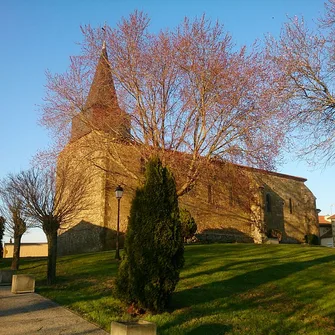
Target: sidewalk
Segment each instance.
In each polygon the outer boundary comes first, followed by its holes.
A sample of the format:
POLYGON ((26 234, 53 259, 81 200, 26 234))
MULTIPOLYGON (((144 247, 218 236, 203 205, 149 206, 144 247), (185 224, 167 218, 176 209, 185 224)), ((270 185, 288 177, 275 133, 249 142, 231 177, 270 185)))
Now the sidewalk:
POLYGON ((47 299, 35 293, 19 294, 11 294, 9 286, 0 286, 0 335, 46 335, 44 334, 53 335, 61 334, 64 335, 78 334, 99 335, 109 334, 98 327, 66 309, 47 299))

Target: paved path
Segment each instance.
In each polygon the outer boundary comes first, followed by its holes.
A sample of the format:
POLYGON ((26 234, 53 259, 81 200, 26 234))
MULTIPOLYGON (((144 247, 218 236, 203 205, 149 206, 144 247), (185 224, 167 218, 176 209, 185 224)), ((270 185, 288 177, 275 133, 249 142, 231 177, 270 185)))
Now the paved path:
POLYGON ((99 335, 107 335, 105 331, 68 310, 45 298, 35 293, 19 294, 11 294, 10 287, 0 286, 0 335, 55 335, 59 334, 66 335, 78 334, 99 335))

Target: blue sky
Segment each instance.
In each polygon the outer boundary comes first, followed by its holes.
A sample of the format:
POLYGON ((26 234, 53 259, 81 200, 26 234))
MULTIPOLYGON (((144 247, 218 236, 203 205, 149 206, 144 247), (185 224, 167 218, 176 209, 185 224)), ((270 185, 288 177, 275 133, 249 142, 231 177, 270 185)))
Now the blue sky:
MULTIPOLYGON (((145 11, 151 19, 151 27, 153 31, 175 26, 182 21, 185 16, 192 18, 204 14, 214 21, 218 19, 232 36, 235 43, 239 46, 244 44, 249 45, 256 39, 261 39, 268 33, 278 36, 283 23, 287 20, 287 16, 302 15, 309 24, 323 12, 323 0, 177 0, 62 0, 0 0, 0 108, 1 118, 0 141, 0 178, 11 172, 18 172, 29 167, 32 157, 38 150, 47 148, 51 140, 46 130, 38 126, 38 107, 44 97, 45 72, 48 68, 52 72, 64 72, 69 64, 69 56, 78 54, 80 51, 77 42, 81 41, 80 25, 90 24, 96 26, 105 24, 115 26, 122 16, 126 17, 136 9, 145 11)), ((322 209, 322 214, 335 213, 334 178, 334 167, 322 168, 312 170, 305 162, 294 161, 291 156, 287 156, 287 163, 277 169, 281 172, 308 178, 307 185, 317 197, 317 206, 322 209)), ((23 241, 44 241, 44 235, 41 231, 35 230, 23 237, 23 241)))

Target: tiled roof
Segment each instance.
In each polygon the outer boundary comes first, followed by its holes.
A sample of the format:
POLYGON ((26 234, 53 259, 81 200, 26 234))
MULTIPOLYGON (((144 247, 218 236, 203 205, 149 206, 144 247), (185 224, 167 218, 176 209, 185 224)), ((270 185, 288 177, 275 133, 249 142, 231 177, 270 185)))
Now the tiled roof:
POLYGON ((333 220, 331 219, 335 219, 335 214, 331 216, 327 219, 333 220))
POLYGON ((306 178, 295 176, 285 174, 273 171, 266 170, 258 168, 245 166, 244 165, 234 164, 235 165, 247 170, 252 171, 258 172, 264 174, 276 176, 284 178, 291 179, 303 182, 306 182, 307 180, 306 178))
POLYGON ((319 224, 331 224, 331 222, 328 215, 324 216, 323 215, 319 215, 318 217, 319 221, 319 224))

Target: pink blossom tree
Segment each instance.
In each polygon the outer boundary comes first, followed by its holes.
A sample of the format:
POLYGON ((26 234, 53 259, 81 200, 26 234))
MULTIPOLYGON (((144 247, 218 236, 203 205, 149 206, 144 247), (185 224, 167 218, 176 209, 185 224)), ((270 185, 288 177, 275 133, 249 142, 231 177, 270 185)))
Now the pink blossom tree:
MULTIPOLYGON (((285 139, 284 121, 287 114, 286 104, 277 95, 279 78, 273 68, 273 64, 255 44, 249 51, 246 47, 238 48, 232 43, 232 38, 218 22, 214 24, 204 16, 192 21, 186 18, 177 28, 153 34, 149 30, 149 18, 141 12, 135 12, 123 20, 114 28, 106 26, 102 28, 83 27, 82 56, 71 57, 69 70, 62 74, 47 73, 47 91, 42 109, 42 124, 55 132, 58 145, 57 152, 68 142, 70 135, 70 127, 72 119, 77 116, 95 133, 98 140, 95 144, 100 150, 109 135, 85 116, 86 101, 102 45, 106 43, 109 53, 107 61, 110 67, 120 107, 130 116, 130 131, 131 137, 127 142, 145 153, 154 153, 171 164, 181 156, 175 152, 187 154, 187 168, 184 174, 184 178, 178 190, 178 195, 183 195, 193 187, 199 175, 199 171, 214 158, 231 162, 271 169, 275 167, 280 151, 285 139)), ((115 152, 108 152, 111 159, 122 167, 122 163, 115 152)))

